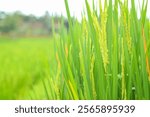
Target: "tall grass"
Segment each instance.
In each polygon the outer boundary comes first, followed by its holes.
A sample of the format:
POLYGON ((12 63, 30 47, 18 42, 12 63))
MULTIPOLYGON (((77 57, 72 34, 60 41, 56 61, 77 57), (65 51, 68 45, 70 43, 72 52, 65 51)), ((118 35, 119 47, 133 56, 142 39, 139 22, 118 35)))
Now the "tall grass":
POLYGON ((57 43, 56 52, 58 67, 58 71, 54 73, 57 78, 53 78, 45 87, 50 86, 44 89, 50 89, 49 95, 46 95, 51 99, 93 99, 128 99, 126 100, 135 99, 150 99, 150 63, 149 65, 150 57, 150 51, 149 47, 150 39, 150 20, 146 17, 148 0, 143 1, 142 6, 140 10, 140 18, 138 18, 138 13, 135 4, 135 0, 130 1, 126 0, 123 2, 120 0, 115 0, 113 5, 113 0, 106 0, 103 6, 100 0, 99 5, 99 9, 96 10, 96 7, 91 8, 87 0, 85 0, 86 8, 86 14, 84 14, 81 23, 76 20, 72 20, 70 13, 68 2, 67 0, 64 0, 66 7, 69 25, 69 30, 66 34, 63 27, 60 36, 60 41, 61 42, 57 43), (131 2, 131 8, 128 7, 129 2, 131 2))

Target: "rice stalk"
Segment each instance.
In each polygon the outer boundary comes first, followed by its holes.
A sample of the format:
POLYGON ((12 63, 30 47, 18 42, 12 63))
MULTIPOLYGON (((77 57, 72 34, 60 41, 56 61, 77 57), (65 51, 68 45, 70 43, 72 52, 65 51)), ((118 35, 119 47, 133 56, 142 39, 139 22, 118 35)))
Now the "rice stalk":
POLYGON ((107 10, 106 9, 102 12, 101 13, 101 23, 99 24, 98 20, 95 14, 92 15, 93 20, 93 24, 96 31, 97 37, 99 40, 98 40, 100 44, 100 49, 102 56, 104 67, 106 73, 107 71, 107 65, 109 64, 108 53, 107 43, 106 30, 107 15, 107 10))
MULTIPOLYGON (((128 46, 128 50, 131 56, 131 53, 132 53, 132 40, 130 35, 130 16, 129 15, 127 16, 127 13, 126 13, 126 7, 125 7, 126 5, 124 5, 120 1, 121 13, 122 13, 123 26, 124 26, 124 29, 125 31, 124 32, 125 33, 125 38, 126 38, 127 46, 128 46), (127 17, 128 17, 128 18, 127 17)), ((127 1, 125 3, 127 4, 127 1)))
POLYGON ((122 51, 121 58, 121 69, 122 71, 121 70, 122 82, 122 99, 126 99, 126 85, 125 80, 126 82, 125 77, 125 61, 124 52, 123 39, 122 40, 122 45, 121 43, 122 46, 121 51, 122 49, 121 53, 122 51))

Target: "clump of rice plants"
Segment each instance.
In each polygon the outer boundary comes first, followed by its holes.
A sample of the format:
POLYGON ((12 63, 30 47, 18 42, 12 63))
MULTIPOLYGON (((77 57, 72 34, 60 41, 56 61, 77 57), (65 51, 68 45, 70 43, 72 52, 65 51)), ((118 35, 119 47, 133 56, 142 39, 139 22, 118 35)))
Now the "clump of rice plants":
MULTIPOLYGON (((50 99, 56 99, 89 100, 111 100, 129 100, 150 99, 150 43, 150 20, 146 17, 148 0, 144 0, 141 6, 140 11, 140 19, 138 16, 138 12, 136 9, 135 0, 128 1, 128 0, 121 1, 121 0, 112 0, 105 0, 104 6, 100 0, 99 3, 99 7, 97 10, 96 7, 91 8, 87 0, 85 0, 86 10, 86 14, 82 14, 83 17, 81 22, 71 17, 69 7, 68 0, 64 0, 66 7, 67 17, 68 15, 69 28, 68 33, 63 26, 60 35, 59 39, 55 40, 55 50, 57 66, 57 70, 53 72, 53 75, 43 81, 43 91, 45 98, 50 99), (129 1, 131 5, 131 8, 128 7, 129 1)), ((39 90, 35 86, 35 90, 39 90)))
POLYGON ((68 2, 69 1, 65 0, 66 9, 68 17, 69 25, 69 30, 68 35, 62 33, 60 37, 61 38, 56 51, 58 64, 59 77, 56 82, 61 81, 62 88, 58 87, 60 99, 150 99, 150 66, 149 62, 150 58, 149 54, 148 43, 150 42, 149 37, 149 28, 145 25, 150 23, 146 16, 147 8, 147 0, 143 1, 140 18, 137 17, 138 12, 136 11, 135 2, 134 0, 131 0, 131 8, 129 9, 127 0, 123 2, 119 0, 115 0, 113 5, 112 0, 106 0, 104 4, 104 9, 101 2, 99 2, 99 9, 95 10, 95 8, 91 9, 91 8, 87 0, 85 0, 87 15, 83 15, 81 23, 77 21, 73 21, 70 14, 68 2))

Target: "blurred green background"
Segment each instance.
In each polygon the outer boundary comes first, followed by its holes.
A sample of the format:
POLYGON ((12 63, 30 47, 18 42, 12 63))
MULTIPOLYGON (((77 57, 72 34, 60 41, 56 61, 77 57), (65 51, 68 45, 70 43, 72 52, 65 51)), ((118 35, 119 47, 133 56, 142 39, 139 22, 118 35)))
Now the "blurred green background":
MULTIPOLYGON (((45 15, 41 16, 42 17, 37 17, 33 15, 25 15, 20 12, 16 11, 18 12, 10 13, 0 12, 0 99, 25 99, 21 96, 24 96, 26 94, 29 96, 28 92, 37 84, 43 79, 49 77, 50 73, 54 70, 54 66, 55 62, 54 57, 54 41, 52 33, 52 20, 55 27, 54 30, 56 33, 59 32, 60 22, 62 18, 57 16, 50 16, 48 12, 45 12, 45 15)), ((67 20, 65 25, 65 22, 64 25, 67 26, 67 20)))

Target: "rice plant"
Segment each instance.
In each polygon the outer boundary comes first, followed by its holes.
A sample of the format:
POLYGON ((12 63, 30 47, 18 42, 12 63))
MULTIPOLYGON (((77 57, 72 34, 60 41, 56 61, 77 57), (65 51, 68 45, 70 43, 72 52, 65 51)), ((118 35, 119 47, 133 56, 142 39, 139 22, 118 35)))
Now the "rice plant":
POLYGON ((69 26, 69 32, 65 31, 64 27, 62 27, 59 40, 56 40, 56 57, 58 70, 54 72, 55 76, 54 74, 49 80, 49 84, 44 83, 45 90, 49 90, 47 95, 48 99, 67 99, 80 100, 84 99, 88 100, 99 99, 114 99, 112 100, 120 99, 124 100, 141 99, 150 99, 150 53, 150 48, 149 50, 150 42, 150 20, 146 17, 148 0, 143 0, 140 10, 140 19, 138 16, 138 12, 135 5, 136 0, 123 0, 125 1, 117 0, 109 0, 105 0, 104 6, 100 0, 98 10, 94 4, 92 9, 87 0, 85 0, 86 9, 86 13, 83 13, 81 22, 71 17, 69 7, 68 0, 64 0, 66 6, 66 10, 68 18, 69 26), (128 7, 130 1, 131 8, 128 7))

